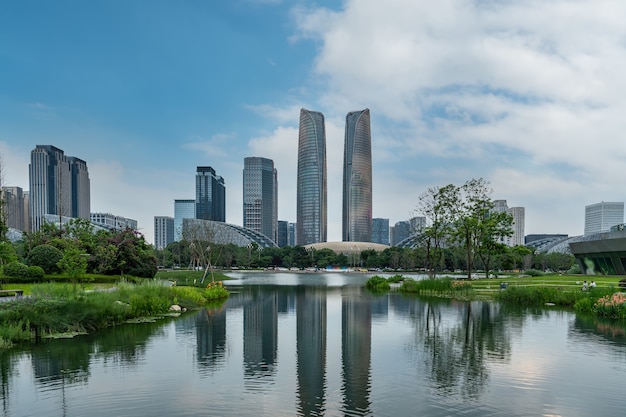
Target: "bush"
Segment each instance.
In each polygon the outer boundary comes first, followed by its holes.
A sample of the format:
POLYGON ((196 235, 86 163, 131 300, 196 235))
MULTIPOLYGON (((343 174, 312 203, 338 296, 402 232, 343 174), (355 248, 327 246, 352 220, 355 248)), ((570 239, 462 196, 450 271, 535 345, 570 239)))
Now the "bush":
POLYGON ((529 270, 525 270, 524 273, 526 275, 533 276, 531 277, 543 276, 544 274, 543 272, 535 269, 527 269, 529 270))
POLYGON ((63 258, 63 252, 53 246, 46 244, 42 244, 32 249, 29 254, 27 260, 29 265, 34 266, 38 266, 42 268, 46 274, 50 274, 59 272, 58 262, 63 258))
POLYGON ((39 282, 43 281, 45 274, 44 270, 41 267, 37 266, 30 266, 28 267, 27 268, 27 277, 30 281, 35 282, 39 282))
POLYGON ((9 277, 14 278, 21 280, 28 278, 28 270, 29 268, 25 265, 19 262, 12 262, 6 265, 5 264, 3 271, 4 275, 9 277))
POLYGON ((582 272, 580 266, 577 264, 573 264, 567 272, 567 274, 572 275, 581 274, 582 272))
POLYGON ((389 291, 390 286, 386 279, 382 277, 375 275, 368 279, 365 285, 368 290, 376 292, 382 292, 389 291))

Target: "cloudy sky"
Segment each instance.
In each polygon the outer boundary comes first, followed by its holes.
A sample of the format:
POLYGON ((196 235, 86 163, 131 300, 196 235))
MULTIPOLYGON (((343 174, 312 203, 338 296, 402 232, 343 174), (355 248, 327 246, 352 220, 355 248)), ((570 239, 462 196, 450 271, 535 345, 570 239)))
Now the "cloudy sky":
POLYGON ((209 164, 226 180, 227 222, 242 225, 242 173, 244 156, 273 158, 279 177, 279 219, 296 222, 297 123, 301 107, 323 112, 326 118, 328 160, 329 240, 341 240, 341 177, 345 116, 349 111, 370 108, 372 122, 374 217, 390 218, 390 224, 412 217, 420 194, 428 188, 483 177, 492 184, 492 197, 526 209, 526 233, 583 234, 585 205, 603 201, 625 201, 626 105, 626 3, 622 0, 359 0, 335 1, 241 0, 219 1, 112 0, 107 2, 4 0, 0 1, 0 150, 5 184, 27 188, 30 151, 38 144, 51 144, 87 162, 91 178, 91 212, 108 212, 137 220, 148 241, 153 242, 153 216, 173 214, 173 199, 194 198, 195 167, 209 164))

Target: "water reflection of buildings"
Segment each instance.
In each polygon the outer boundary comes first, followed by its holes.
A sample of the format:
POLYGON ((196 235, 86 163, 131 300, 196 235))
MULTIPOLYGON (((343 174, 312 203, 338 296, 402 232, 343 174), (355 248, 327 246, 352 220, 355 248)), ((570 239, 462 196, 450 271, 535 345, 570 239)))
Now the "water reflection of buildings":
MULTIPOLYGON (((370 379, 371 337, 372 303, 369 297, 348 296, 343 296, 342 303, 342 379, 343 407, 346 412, 361 415, 368 415, 370 404, 369 396, 371 383, 370 379)), ((361 288, 352 288, 348 291, 365 291, 361 288)))
POLYGON ((243 304, 243 329, 244 378, 250 382, 272 376, 275 371, 274 367, 277 359, 278 327, 278 300, 277 293, 257 291, 253 295, 251 301, 243 304))
POLYGON ((196 344, 198 365, 208 367, 212 369, 218 364, 223 362, 225 357, 226 339, 226 314, 224 309, 203 309, 196 317, 196 344))
POLYGON ((297 338, 297 382, 298 412, 305 416, 324 415, 325 407, 326 371, 327 331, 327 319, 326 290, 318 287, 302 287, 297 290, 296 304, 297 338))

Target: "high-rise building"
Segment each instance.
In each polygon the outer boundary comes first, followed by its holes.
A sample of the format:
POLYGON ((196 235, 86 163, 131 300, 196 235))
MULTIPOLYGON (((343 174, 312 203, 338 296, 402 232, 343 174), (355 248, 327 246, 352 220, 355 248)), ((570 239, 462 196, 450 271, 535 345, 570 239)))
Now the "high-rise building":
POLYGON ((389 219, 385 218, 372 218, 372 237, 371 241, 374 243, 378 243, 382 244, 389 245, 390 242, 389 237, 390 232, 389 225, 389 219))
POLYGON ((400 221, 396 222, 393 228, 392 239, 392 247, 411 236, 411 223, 408 221, 400 221))
POLYGON ((585 221, 584 234, 585 236, 596 233, 607 232, 613 226, 624 223, 624 202, 601 202, 585 206, 585 221))
POLYGON ((513 222, 512 226, 513 230, 513 234, 509 237, 507 242, 508 246, 524 246, 525 242, 525 207, 512 207, 508 209, 508 213, 513 217, 513 222))
POLYGON ((155 248, 159 250, 165 249, 170 243, 174 242, 174 218, 166 216, 154 216, 154 236, 155 248))
POLYGON ((196 219, 196 200, 190 199, 178 199, 174 201, 174 241, 181 241, 183 237, 183 219, 196 219))
POLYGON ((286 221, 279 220, 278 223, 277 240, 276 244, 280 247, 290 246, 289 245, 289 223, 286 221))
POLYGON ((296 240, 297 227, 296 223, 289 223, 288 228, 288 245, 291 246, 295 246, 296 244, 297 238, 296 240))
POLYGON ((12 186, 8 187, 2 187, 2 197, 5 203, 0 207, 1 213, 7 226, 14 229, 22 231, 28 231, 27 226, 27 216, 24 193, 21 187, 12 186))
POLYGON ((371 144, 370 115, 369 109, 347 113, 346 117, 344 151, 343 174, 343 226, 342 241, 351 241, 370 242, 372 238, 372 167, 371 144))
POLYGON ((256 157, 247 157, 244 159, 243 182, 243 226, 263 234, 272 240, 277 243, 278 238, 277 197, 277 172, 271 159, 256 157))
POLYGON ((513 231, 512 235, 503 239, 501 242, 511 247, 516 246, 523 246, 525 243, 524 239, 525 229, 525 207, 508 207, 507 200, 493 200, 493 212, 507 212, 513 219, 512 227, 513 231))
POLYGON ((308 110, 301 109, 300 114, 298 148, 297 189, 297 228, 296 233, 297 245, 303 245, 327 241, 327 178, 326 141, 324 117, 322 113, 308 110))
POLYGON ((225 222, 225 186, 224 179, 216 174, 215 170, 212 167, 198 166, 196 173, 196 208, 195 210, 197 219, 225 222))
POLYGON ((55 215, 59 217, 80 218, 89 219, 90 211, 90 182, 86 162, 78 158, 66 156, 62 150, 50 145, 38 145, 31 153, 31 162, 29 166, 30 206, 31 229, 33 232, 38 231, 43 222, 46 215, 55 215))

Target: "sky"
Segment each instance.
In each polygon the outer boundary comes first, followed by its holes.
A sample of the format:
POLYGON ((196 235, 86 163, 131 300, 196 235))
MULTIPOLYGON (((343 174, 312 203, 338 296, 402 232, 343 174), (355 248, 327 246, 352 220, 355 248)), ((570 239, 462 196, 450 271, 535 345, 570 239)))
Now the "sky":
POLYGON ((303 108, 323 112, 326 120, 328 175, 328 241, 341 241, 342 170, 345 117, 349 111, 371 109, 373 169, 373 217, 389 218, 390 225, 416 215, 419 198, 428 188, 483 178, 491 184, 493 199, 505 199, 510 207, 525 206, 525 233, 584 234, 584 206, 603 201, 625 201, 626 105, 626 3, 622 0, 324 0, 316 1, 284 0, 176 1, 154 0, 68 1, 0 0, 0 150, 3 184, 27 189, 30 152, 37 145, 52 145, 87 162, 91 184, 91 212, 106 212, 136 220, 147 241, 153 243, 153 216, 174 216, 174 199, 195 199, 195 167, 211 165, 226 182, 226 222, 242 226, 243 158, 253 155, 272 159, 278 172, 278 219, 296 222, 296 183, 299 110, 303 108))

